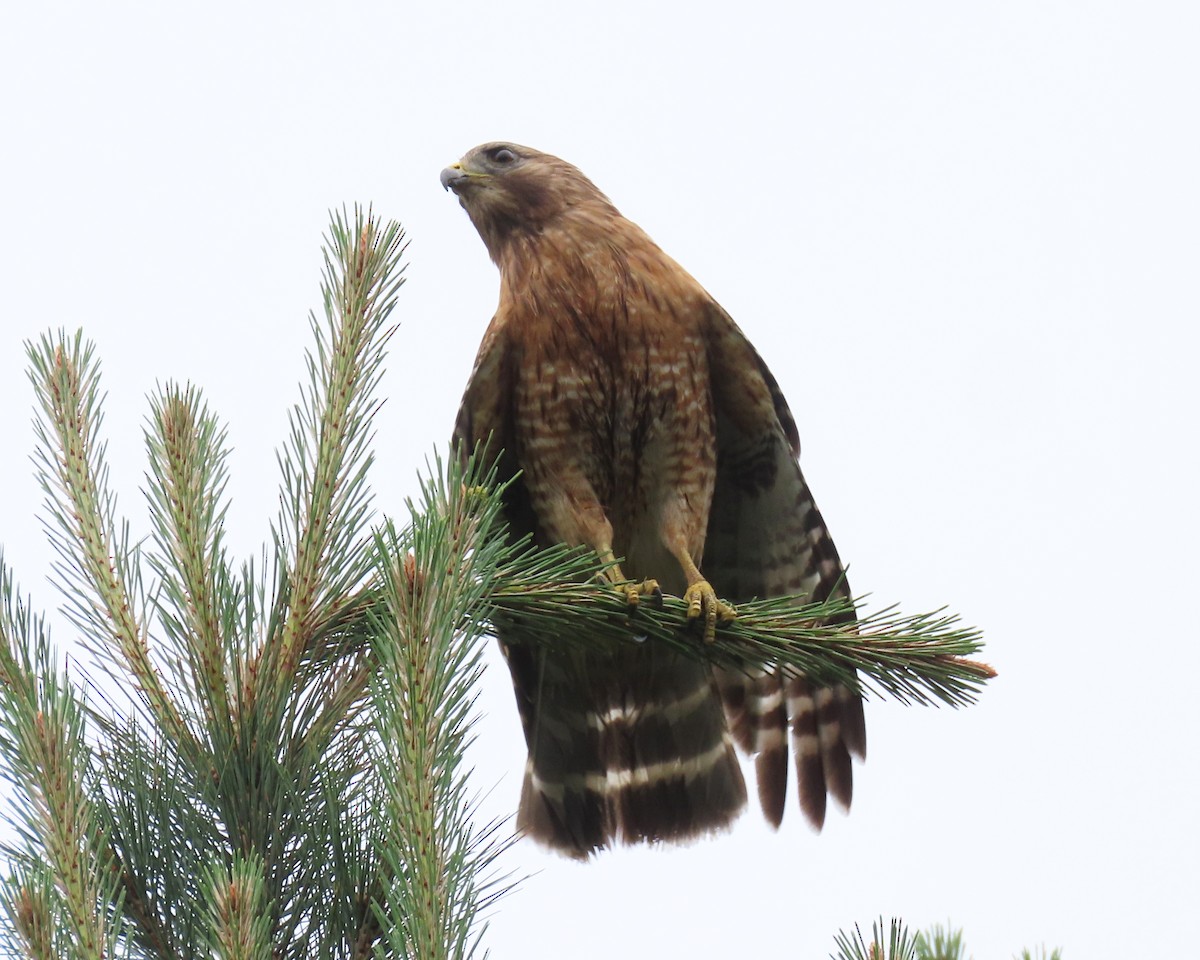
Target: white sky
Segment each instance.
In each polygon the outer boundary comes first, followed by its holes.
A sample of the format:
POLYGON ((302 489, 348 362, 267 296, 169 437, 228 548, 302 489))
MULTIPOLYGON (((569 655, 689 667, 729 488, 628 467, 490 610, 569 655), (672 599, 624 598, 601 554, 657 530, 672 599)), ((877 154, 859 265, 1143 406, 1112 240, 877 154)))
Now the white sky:
MULTIPOLYGON (((23 584, 48 609, 56 604, 29 460, 31 396, 21 342, 52 326, 84 327, 103 357, 112 479, 137 530, 144 532, 142 422, 156 380, 194 380, 229 424, 232 458, 231 543, 241 555, 256 551, 278 500, 275 455, 301 377, 309 308, 318 307, 319 245, 329 208, 362 200, 405 224, 413 243, 378 423, 377 507, 398 514, 426 455, 445 439, 498 287, 495 271, 465 215, 438 184, 439 169, 485 139, 512 139, 571 159, 700 280, 734 316, 774 369, 802 429, 805 470, 859 590, 914 612, 946 604, 988 632, 987 657, 1001 672, 977 706, 960 712, 869 704, 869 762, 857 768, 854 812, 811 834, 793 803, 778 835, 749 813, 731 835, 683 849, 618 851, 582 868, 521 845, 509 865, 537 873, 497 911, 488 940, 497 958, 826 957, 837 928, 896 913, 915 926, 953 919, 980 960, 1043 942, 1065 946, 1069 958, 1186 955, 1193 947, 1198 884, 1197 629, 1188 609, 1199 581, 1196 416, 1200 14, 1192 3, 1115 2, 573 3, 132 4, 10 4, 0 36, 0 272, 6 302, 0 320, 0 542, 23 584)), ((473 761, 492 816, 515 805, 524 750, 505 671, 493 655, 473 761)))

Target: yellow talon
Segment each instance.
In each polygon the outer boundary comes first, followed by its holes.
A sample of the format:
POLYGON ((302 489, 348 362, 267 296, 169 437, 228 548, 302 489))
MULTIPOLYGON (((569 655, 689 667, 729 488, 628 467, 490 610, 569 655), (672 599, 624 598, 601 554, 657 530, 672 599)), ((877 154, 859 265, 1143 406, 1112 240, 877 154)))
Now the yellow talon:
POLYGON ((623 595, 631 612, 639 606, 643 597, 651 598, 655 606, 661 608, 662 604, 662 592, 657 581, 653 579, 646 579, 640 582, 629 582, 622 571, 611 550, 600 551, 601 561, 611 565, 601 574, 607 578, 617 591, 623 595))
POLYGON ((711 586, 706 580, 700 579, 690 585, 687 589, 683 598, 688 605, 687 616, 690 621, 704 615, 704 639, 707 644, 715 641, 715 631, 717 622, 727 622, 737 618, 736 609, 720 600, 711 586))
POLYGON ((622 584, 617 588, 624 592, 627 604, 631 608, 638 608, 643 597, 649 597, 656 606, 662 606, 662 593, 657 581, 653 579, 647 579, 637 583, 628 583, 622 584))

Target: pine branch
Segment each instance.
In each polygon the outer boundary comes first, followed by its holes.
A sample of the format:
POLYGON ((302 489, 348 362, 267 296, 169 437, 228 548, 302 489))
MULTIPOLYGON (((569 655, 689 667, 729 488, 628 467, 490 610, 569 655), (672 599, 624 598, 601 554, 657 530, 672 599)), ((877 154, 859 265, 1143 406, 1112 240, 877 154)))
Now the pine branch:
POLYGON ((271 933, 271 916, 267 908, 265 884, 262 866, 254 857, 245 858, 237 857, 229 870, 217 867, 210 869, 205 886, 211 916, 212 946, 216 960, 273 960, 271 933))
POLYGON ((24 951, 21 955, 32 960, 58 960, 73 953, 74 945, 67 939, 63 926, 55 919, 62 915, 63 906, 54 873, 46 863, 18 862, 13 863, 14 873, 7 880, 0 897, 7 915, 8 924, 15 935, 14 939, 24 951))
POLYGON ((421 505, 411 506, 413 525, 401 534, 387 526, 376 540, 383 576, 379 606, 374 611, 373 649, 377 667, 371 690, 381 739, 376 743, 374 774, 383 785, 391 811, 384 853, 392 872, 377 908, 384 954, 416 960, 459 960, 476 955, 485 908, 508 888, 504 880, 485 876, 504 846, 492 825, 481 830, 470 823, 474 805, 468 794, 462 758, 470 735, 475 690, 481 669, 482 623, 470 617, 488 591, 504 546, 496 536, 500 499, 475 496, 474 464, 465 476, 453 466, 443 474, 439 466, 433 478, 423 484, 421 505))
POLYGON ((883 917, 872 924, 872 937, 870 942, 865 941, 857 924, 852 935, 842 930, 834 937, 838 952, 830 955, 833 960, 914 960, 917 956, 917 940, 912 937, 898 918, 892 918, 885 938, 883 917))
POLYGON ((915 943, 916 951, 916 960, 967 960, 963 940, 963 932, 948 925, 944 927, 935 925, 917 934, 915 943))
POLYGON ((114 900, 113 867, 84 785, 91 754, 86 742, 84 711, 60 676, 43 624, 18 597, 10 574, 0 554, 0 759, 4 775, 14 783, 24 800, 14 821, 24 845, 9 852, 24 866, 2 891, 7 911, 30 956, 42 956, 53 947, 75 957, 96 960, 111 956, 117 928, 110 924, 106 906, 114 900))
POLYGON ((365 477, 372 461, 370 419, 380 404, 373 394, 383 367, 384 348, 391 332, 383 330, 404 279, 399 262, 405 247, 403 230, 394 222, 381 229, 374 220, 357 210, 354 225, 348 225, 345 214, 335 214, 325 255, 324 327, 311 317, 317 352, 306 357, 311 382, 301 404, 292 412, 290 442, 280 461, 286 494, 275 537, 289 555, 287 613, 279 643, 268 645, 259 679, 288 686, 305 651, 306 641, 323 621, 338 618, 345 600, 368 577, 368 554, 363 548, 371 498, 365 477))
POLYGON ((860 619, 857 624, 838 623, 854 605, 838 598, 814 605, 802 597, 783 597, 740 604, 736 621, 719 625, 714 643, 705 646, 698 631, 688 626, 686 605, 677 597, 664 597, 660 608, 644 603, 631 612, 622 595, 599 581, 604 568, 589 551, 514 549, 500 563, 493 591, 477 615, 488 618, 492 629, 517 627, 524 639, 560 646, 571 642, 594 643, 647 642, 667 644, 682 654, 736 670, 780 664, 823 683, 835 682, 906 703, 964 705, 973 702, 984 682, 996 675, 990 666, 968 659, 983 647, 979 630, 958 625, 958 617, 941 612, 902 616, 893 606, 860 619))
POLYGON ((111 723, 100 752, 94 795, 121 885, 122 911, 129 921, 129 935, 149 957, 193 958, 201 956, 196 947, 206 937, 207 925, 202 880, 214 856, 228 849, 209 792, 210 783, 198 778, 166 738, 152 742, 136 723, 111 723))
POLYGON ((155 603, 160 622, 173 643, 178 661, 189 666, 190 687, 202 702, 204 716, 209 725, 230 716, 229 679, 226 674, 226 643, 231 634, 236 637, 237 605, 227 609, 229 599, 239 600, 222 544, 224 519, 228 504, 224 494, 227 481, 225 431, 205 406, 197 389, 168 383, 151 399, 152 411, 145 439, 152 473, 146 492, 157 549, 148 559, 162 587, 155 603))
MULTIPOLYGON (((842 930, 834 937, 839 950, 832 960, 928 960, 969 960, 964 943, 963 931, 948 924, 944 927, 936 924, 912 937, 896 918, 891 921, 889 942, 884 944, 882 918, 872 926, 872 941, 866 944, 856 924, 853 936, 842 930)), ((1014 960, 1061 960, 1061 951, 1056 949, 1048 953, 1042 946, 1035 954, 1026 948, 1014 960)))
POLYGON ((42 409, 34 427, 40 442, 35 459, 42 488, 46 491, 47 532, 61 559, 56 566, 60 588, 69 601, 66 611, 100 659, 119 680, 128 670, 155 720, 181 741, 191 737, 151 658, 144 619, 135 613, 135 602, 140 601, 141 586, 138 550, 130 547, 127 523, 116 535, 115 497, 109 492, 105 448, 98 435, 102 420, 99 405, 99 369, 91 343, 85 344, 79 331, 70 342, 61 331, 56 338, 45 334, 38 343, 26 345, 31 366, 29 375, 42 409))
MULTIPOLYGON (((961 625, 958 616, 942 611, 903 615, 894 605, 868 614, 860 602, 835 598, 816 604, 799 595, 740 603, 736 620, 718 625, 715 642, 706 645, 687 617, 687 605, 679 598, 664 596, 659 606, 645 602, 631 611, 621 592, 610 588, 603 576, 605 566, 591 550, 561 548, 534 549, 523 543, 511 543, 498 516, 488 535, 503 547, 494 553, 495 570, 486 574, 493 586, 464 614, 464 624, 481 624, 486 633, 518 630, 523 639, 561 648, 564 643, 609 644, 653 642, 668 645, 680 654, 736 670, 778 665, 823 683, 840 683, 859 690, 866 696, 890 697, 904 704, 965 706, 974 702, 985 683, 997 674, 988 664, 972 659, 984 646, 980 629, 961 625), (849 611, 857 612, 857 622, 844 622, 849 611)), ((319 661, 323 647, 344 651, 367 641, 362 621, 352 615, 337 623, 309 650, 319 661)), ((368 585, 345 604, 348 612, 376 610, 382 601, 376 585, 368 585)), ((499 493, 478 484, 469 493, 482 500, 499 493)))

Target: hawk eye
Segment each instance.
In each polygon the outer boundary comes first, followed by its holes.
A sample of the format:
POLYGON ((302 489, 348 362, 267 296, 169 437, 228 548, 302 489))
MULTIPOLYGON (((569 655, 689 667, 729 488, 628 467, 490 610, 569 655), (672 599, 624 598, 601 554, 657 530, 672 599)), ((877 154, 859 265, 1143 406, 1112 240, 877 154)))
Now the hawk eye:
POLYGON ((486 154, 489 160, 498 164, 505 165, 513 163, 517 158, 516 154, 510 149, 505 147, 499 147, 488 150, 486 154))

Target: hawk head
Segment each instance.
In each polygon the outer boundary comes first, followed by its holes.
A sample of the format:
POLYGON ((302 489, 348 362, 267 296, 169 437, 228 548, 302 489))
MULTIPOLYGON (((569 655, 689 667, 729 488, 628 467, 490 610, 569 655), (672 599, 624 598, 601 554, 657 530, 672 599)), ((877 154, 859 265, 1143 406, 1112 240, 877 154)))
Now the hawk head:
POLYGON ((492 259, 499 262, 501 249, 516 235, 536 235, 560 218, 591 212, 610 217, 617 212, 612 204, 578 168, 556 157, 527 147, 505 142, 491 142, 476 147, 441 172, 441 185, 456 194, 484 242, 492 259))

